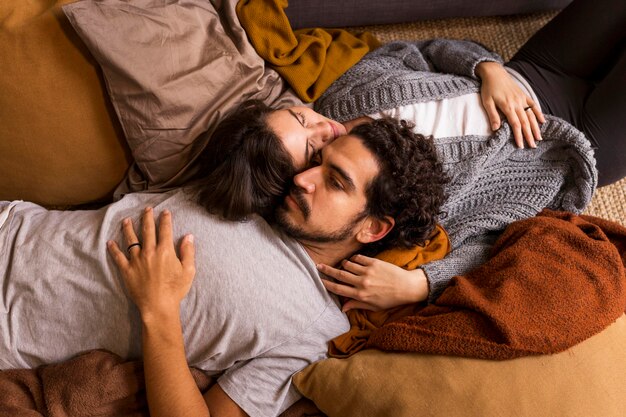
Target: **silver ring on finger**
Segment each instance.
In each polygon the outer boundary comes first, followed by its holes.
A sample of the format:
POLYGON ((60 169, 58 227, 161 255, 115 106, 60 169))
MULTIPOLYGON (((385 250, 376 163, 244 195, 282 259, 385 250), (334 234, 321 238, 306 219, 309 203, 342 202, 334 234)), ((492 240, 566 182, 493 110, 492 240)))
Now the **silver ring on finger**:
POLYGON ((526 110, 532 109, 532 106, 528 106, 524 108, 523 111, 528 111, 526 110))

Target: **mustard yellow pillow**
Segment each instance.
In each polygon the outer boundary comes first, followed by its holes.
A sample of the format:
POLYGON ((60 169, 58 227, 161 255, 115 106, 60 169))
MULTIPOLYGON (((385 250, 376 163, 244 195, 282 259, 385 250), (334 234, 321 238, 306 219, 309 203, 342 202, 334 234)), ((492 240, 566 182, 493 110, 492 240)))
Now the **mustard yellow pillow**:
POLYGON ((348 359, 327 359, 311 365, 293 377, 296 387, 330 417, 394 416, 399 417, 434 416, 459 417, 478 416, 483 417, 500 416, 504 417, 523 416, 534 417, 581 416, 626 417, 626 315, 599 334, 559 354, 527 357, 504 361, 493 361, 411 353, 385 353, 374 350, 361 351, 348 359))
POLYGON ((103 91, 97 65, 65 17, 59 6, 70 1, 26 1, 0 0, 0 200, 24 199, 47 205, 72 205, 109 199, 129 166, 130 154, 112 109, 103 91))

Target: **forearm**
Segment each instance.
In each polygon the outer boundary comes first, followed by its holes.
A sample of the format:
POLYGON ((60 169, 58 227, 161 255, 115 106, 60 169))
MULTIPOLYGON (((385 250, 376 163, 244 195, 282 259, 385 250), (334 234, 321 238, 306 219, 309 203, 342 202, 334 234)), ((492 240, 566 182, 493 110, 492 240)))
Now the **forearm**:
POLYGON ((201 416, 205 417, 210 415, 207 405, 191 374, 186 359, 181 325, 178 312, 170 314, 164 316, 143 318, 142 341, 145 379, 149 409, 152 417, 186 416, 191 417, 201 416))

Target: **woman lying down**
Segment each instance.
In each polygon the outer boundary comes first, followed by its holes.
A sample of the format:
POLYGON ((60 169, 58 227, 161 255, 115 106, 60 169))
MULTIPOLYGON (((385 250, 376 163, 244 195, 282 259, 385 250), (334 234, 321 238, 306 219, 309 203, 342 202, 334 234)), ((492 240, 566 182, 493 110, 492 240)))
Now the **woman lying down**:
POLYGON ((360 308, 376 310, 413 302, 436 299, 452 277, 483 263, 497 234, 513 221, 534 216, 544 208, 581 212, 587 206, 596 187, 610 184, 626 176, 626 142, 623 138, 626 109, 626 60, 624 48, 626 10, 622 1, 605 0, 602 7, 593 1, 575 0, 523 46, 513 59, 503 66, 499 57, 473 42, 446 40, 390 43, 367 55, 327 90, 314 106, 319 112, 303 107, 275 110, 258 103, 248 103, 220 124, 204 153, 205 184, 199 200, 209 211, 235 221, 255 212, 267 217, 280 205, 292 174, 318 162, 325 146, 358 124, 387 115, 412 121, 417 132, 434 138, 438 153, 451 179, 447 189, 448 197, 440 223, 449 234, 453 250, 445 259, 428 263, 410 272, 360 254, 342 263, 344 272, 323 264, 319 270, 340 282, 325 281, 326 289, 351 299, 343 309, 360 308), (236 160, 251 165, 245 176, 236 160), (238 158, 222 158, 229 154, 238 154, 238 158), (584 167, 591 165, 593 174, 584 167))

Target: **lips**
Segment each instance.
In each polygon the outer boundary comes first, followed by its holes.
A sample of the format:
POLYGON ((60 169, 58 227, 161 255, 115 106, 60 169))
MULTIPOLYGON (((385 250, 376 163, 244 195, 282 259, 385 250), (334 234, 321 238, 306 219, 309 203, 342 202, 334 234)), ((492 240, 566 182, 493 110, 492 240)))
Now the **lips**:
POLYGON ((298 207, 299 209, 299 206, 297 202, 292 196, 291 194, 288 194, 285 198, 287 202, 288 205, 292 205, 298 207))
POLYGON ((333 139, 334 139, 340 136, 340 135, 336 126, 331 122, 328 123, 330 124, 333 134, 333 139))

